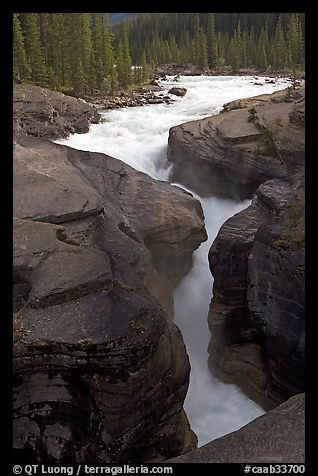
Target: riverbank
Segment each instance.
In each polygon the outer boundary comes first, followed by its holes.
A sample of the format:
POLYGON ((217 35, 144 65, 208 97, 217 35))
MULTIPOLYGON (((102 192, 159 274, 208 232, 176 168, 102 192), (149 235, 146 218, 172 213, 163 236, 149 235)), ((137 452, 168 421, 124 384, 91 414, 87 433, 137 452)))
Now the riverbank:
POLYGON ((160 77, 167 75, 171 75, 198 76, 202 75, 213 76, 252 76, 276 78, 289 77, 299 79, 305 79, 305 71, 284 70, 278 71, 267 71, 254 68, 233 70, 229 67, 221 67, 213 69, 207 69, 209 68, 202 69, 192 65, 163 64, 165 65, 159 65, 156 69, 156 74, 160 77))

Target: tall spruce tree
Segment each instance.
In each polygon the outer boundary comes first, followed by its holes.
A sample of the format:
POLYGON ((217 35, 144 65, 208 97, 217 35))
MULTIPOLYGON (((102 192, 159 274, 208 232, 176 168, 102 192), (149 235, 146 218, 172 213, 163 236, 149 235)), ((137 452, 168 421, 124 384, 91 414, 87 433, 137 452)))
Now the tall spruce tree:
POLYGON ((30 78, 31 74, 31 70, 26 57, 24 38, 21 28, 19 19, 18 14, 14 13, 13 16, 13 69, 14 77, 21 80, 26 80, 30 78))
POLYGON ((122 56, 122 69, 121 80, 119 80, 120 84, 123 88, 127 88, 131 85, 132 79, 132 65, 129 47, 127 31, 126 28, 124 28, 121 40, 122 56))
POLYGON ((257 57, 257 67, 263 70, 267 70, 268 66, 268 61, 266 47, 266 32, 265 27, 263 27, 260 34, 257 47, 258 54, 257 57))
POLYGON ((103 13, 102 16, 102 30, 103 52, 103 61, 105 72, 105 74, 111 76, 114 68, 115 59, 114 58, 113 41, 114 35, 111 30, 109 22, 108 14, 103 13))
POLYGON ((247 33, 245 30, 242 35, 241 46, 240 65, 241 68, 246 68, 248 64, 247 47, 247 33))
POLYGON ((236 71, 241 67, 242 59, 242 38, 241 31, 240 20, 238 20, 233 39, 233 47, 234 53, 233 57, 232 66, 233 70, 236 71))
POLYGON ((43 47, 42 47, 40 39, 40 30, 38 22, 38 14, 34 13, 28 13, 26 17, 25 30, 25 41, 26 53, 29 64, 31 71, 31 78, 34 83, 38 85, 48 86, 49 82, 48 74, 47 69, 45 62, 43 47))
POLYGON ((90 25, 90 14, 86 13, 81 13, 79 18, 80 22, 81 30, 81 61, 83 69, 84 75, 84 82, 85 90, 91 91, 95 86, 95 81, 96 81, 94 68, 92 66, 92 60, 93 54, 92 33, 90 25))
POLYGON ((280 70, 285 68, 286 64, 286 45, 284 33, 282 23, 281 17, 279 17, 275 32, 273 43, 273 65, 275 70, 280 70))
POLYGON ((49 15, 49 23, 47 35, 47 56, 49 65, 51 66, 54 72, 56 79, 59 88, 63 89, 71 86, 71 54, 68 42, 68 32, 67 23, 68 19, 64 13, 53 13, 49 15))
POLYGON ((303 51, 303 41, 302 36, 301 27, 298 15, 292 13, 289 19, 287 38, 288 63, 290 67, 294 65, 297 66, 303 66, 303 60, 304 56, 303 51))
POLYGON ((211 68, 215 68, 218 64, 218 43, 216 30, 215 26, 215 22, 214 13, 209 13, 208 15, 207 36, 208 58, 209 65, 211 68))
POLYGON ((198 64, 200 68, 205 69, 208 67, 208 51, 206 35, 204 30, 201 26, 200 31, 200 49, 199 64, 198 64))

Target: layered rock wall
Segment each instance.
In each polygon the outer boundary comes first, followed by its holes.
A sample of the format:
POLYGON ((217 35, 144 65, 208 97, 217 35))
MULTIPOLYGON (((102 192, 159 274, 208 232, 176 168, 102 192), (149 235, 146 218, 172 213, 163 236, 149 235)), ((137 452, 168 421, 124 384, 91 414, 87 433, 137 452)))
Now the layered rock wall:
POLYGON ((211 370, 225 380, 237 383, 254 399, 268 409, 273 407, 300 392, 304 391, 304 268, 304 188, 303 177, 299 176, 291 181, 271 180, 260 186, 250 207, 231 218, 222 226, 209 254, 210 267, 214 278, 214 290, 209 317, 209 323, 212 337, 209 348, 210 355, 209 364, 211 370))

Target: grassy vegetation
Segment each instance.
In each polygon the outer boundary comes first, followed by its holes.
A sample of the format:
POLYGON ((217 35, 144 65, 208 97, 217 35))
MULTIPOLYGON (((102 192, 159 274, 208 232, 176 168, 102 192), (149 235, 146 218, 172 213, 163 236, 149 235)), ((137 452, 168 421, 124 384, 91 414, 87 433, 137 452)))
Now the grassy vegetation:
POLYGON ((25 328, 23 326, 21 313, 15 313, 13 319, 13 338, 14 342, 16 342, 23 339, 27 332, 25 328))
POLYGON ((295 251, 299 250, 305 246, 305 224, 304 201, 304 188, 302 187, 298 192, 298 200, 288 206, 288 213, 287 220, 284 227, 284 230, 281 235, 281 239, 277 240, 276 244, 279 248, 286 249, 291 249, 295 251))
POLYGON ((272 132, 267 128, 263 126, 261 126, 261 131, 260 144, 258 144, 255 153, 258 155, 272 156, 276 157, 276 152, 272 137, 272 132))
POLYGON ((131 327, 137 332, 142 334, 144 333, 146 329, 146 325, 144 321, 140 319, 136 320, 132 320, 130 323, 131 327))
POLYGON ((248 122, 252 122, 254 123, 258 120, 257 113, 256 109, 253 107, 248 110, 249 114, 248 118, 248 122))

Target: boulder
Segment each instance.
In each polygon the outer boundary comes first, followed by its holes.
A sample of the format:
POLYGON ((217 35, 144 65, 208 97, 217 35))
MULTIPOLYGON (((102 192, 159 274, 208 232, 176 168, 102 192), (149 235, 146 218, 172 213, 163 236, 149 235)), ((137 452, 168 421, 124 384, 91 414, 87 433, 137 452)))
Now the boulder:
POLYGON ((187 89, 182 87, 173 87, 167 92, 170 94, 183 97, 186 93, 187 91, 187 89))
POLYGON ((197 440, 190 427, 183 409, 183 402, 187 391, 190 367, 181 334, 172 321, 172 290, 191 266, 193 252, 206 237, 201 206, 189 193, 165 183, 159 182, 119 161, 103 154, 79 151, 41 139, 21 135, 14 147, 14 384, 14 448, 16 461, 27 463, 70 463, 88 461, 107 463, 161 461, 195 448, 197 440))
POLYGON ((300 127, 302 129, 305 125, 305 102, 301 100, 299 103, 296 103, 293 109, 289 114, 289 121, 290 123, 300 127))
POLYGON ((304 391, 304 222, 304 186, 303 175, 286 180, 270 180, 260 186, 250 206, 225 222, 211 248, 209 255, 210 268, 214 277, 213 296, 208 320, 211 332, 209 367, 211 371, 225 381, 238 384, 247 394, 266 409, 271 409, 296 394, 304 391))
POLYGON ((268 413, 256 419, 242 428, 236 431, 215 440, 197 449, 179 457, 169 460, 169 463, 254 463, 303 464, 305 460, 305 394, 300 394, 291 398, 286 402, 268 413))

